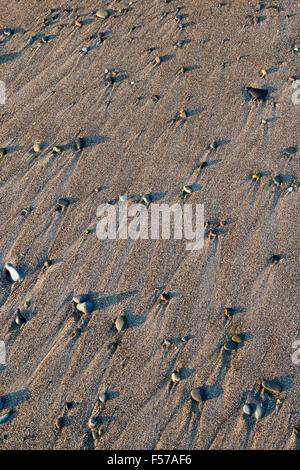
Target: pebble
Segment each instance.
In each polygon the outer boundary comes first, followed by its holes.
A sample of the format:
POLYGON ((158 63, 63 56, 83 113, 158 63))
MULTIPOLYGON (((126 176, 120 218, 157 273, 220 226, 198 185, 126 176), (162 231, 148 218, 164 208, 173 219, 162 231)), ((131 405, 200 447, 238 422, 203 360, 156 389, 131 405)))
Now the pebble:
POLYGON ((6 148, 0 148, 0 155, 2 158, 5 154, 6 156, 7 151, 6 148))
POLYGON ((23 275, 20 270, 19 270, 14 266, 10 263, 6 263, 8 264, 5 264, 5 268, 9 273, 12 281, 15 282, 23 278, 23 275))
POLYGON ((81 51, 85 53, 87 53, 89 51, 89 47, 87 46, 83 46, 85 47, 82 47, 81 51))
POLYGON ((276 255, 272 255, 271 259, 271 263, 273 264, 277 264, 279 263, 281 259, 280 255, 278 255, 274 254, 276 255))
POLYGON ((201 387, 196 387, 198 388, 194 388, 191 392, 191 397, 197 402, 204 402, 206 399, 206 394, 203 388, 201 387))
POLYGON ((263 388, 276 394, 282 393, 281 392, 282 388, 281 388, 280 384, 274 381, 270 381, 265 379, 262 382, 262 384, 263 388))
POLYGON ((8 37, 12 35, 12 30, 7 28, 7 30, 6 28, 3 32, 4 35, 8 37))
POLYGON ((281 185, 283 181, 282 182, 282 177, 280 175, 276 175, 276 176, 272 178, 273 183, 277 186, 280 186, 281 185))
POLYGON ((101 19, 107 19, 109 17, 110 13, 109 11, 104 9, 101 9, 96 12, 96 16, 101 19))
POLYGON ((187 194, 191 194, 193 191, 192 187, 187 185, 183 187, 183 192, 187 194))
POLYGON ((64 422, 63 417, 58 417, 55 422, 55 426, 57 430, 61 430, 63 426, 64 422))
POLYGON ((187 114, 185 110, 184 109, 180 109, 179 113, 179 117, 184 120, 187 118, 187 114))
POLYGON ((256 403, 256 407, 254 415, 256 419, 257 420, 258 420, 262 419, 265 414, 265 410, 263 404, 259 403, 256 403))
POLYGON ((7 421, 11 415, 13 411, 12 409, 10 410, 5 414, 1 416, 0 417, 0 424, 1 424, 7 421))
POLYGON ((160 65, 162 61, 160 57, 158 56, 156 56, 154 60, 155 60, 155 63, 159 65, 159 63, 160 65))
POLYGON ((253 87, 246 87, 245 89, 255 100, 259 99, 262 100, 267 96, 268 92, 268 90, 255 88, 253 87))
POLYGON ((146 194, 148 195, 143 196, 142 200, 146 205, 148 207, 152 201, 152 196, 150 194, 146 194))
POLYGON ((61 151, 62 151, 60 147, 56 146, 54 146, 52 150, 53 150, 54 153, 61 153, 61 151))
POLYGON ((242 343, 243 340, 241 336, 237 334, 236 334, 232 336, 231 340, 236 343, 238 343, 236 344, 242 343))
POLYGON ((233 351, 237 349, 237 343, 233 342, 232 340, 228 341, 224 344, 224 349, 227 351, 233 351))
POLYGON ((252 415, 252 408, 250 404, 246 404, 243 406, 243 410, 244 414, 246 414, 250 416, 252 415))
POLYGON ((126 328, 127 322, 126 316, 122 315, 118 315, 118 316, 115 321, 115 326, 118 332, 122 331, 123 330, 126 328))
POLYGON ((294 46, 293 50, 295 51, 299 51, 300 49, 300 40, 297 40, 294 45, 294 46))
POLYGON ((45 261, 43 265, 45 269, 46 268, 47 268, 51 266, 52 265, 52 261, 49 259, 45 261))
POLYGON ((56 211, 60 211, 65 209, 67 208, 69 204, 69 200, 65 198, 60 198, 58 201, 58 202, 55 208, 56 211))
POLYGON ((175 383, 180 381, 181 379, 180 374, 177 372, 173 372, 171 376, 172 383, 173 382, 175 383))
POLYGON ((160 296, 160 300, 163 301, 168 302, 170 300, 170 296, 169 293, 165 292, 163 292, 160 296))
POLYGON ((79 151, 83 149, 85 144, 85 142, 83 138, 77 138, 79 139, 75 142, 74 146, 75 150, 78 150, 79 151))
POLYGON ((26 319, 21 313, 19 309, 18 308, 15 316, 15 321, 18 326, 22 326, 21 325, 26 323, 27 320, 26 319))
POLYGON ((33 147, 34 152, 39 153, 40 153, 41 149, 41 147, 39 143, 35 143, 33 147))
POLYGON ((90 313, 92 312, 94 308, 92 303, 90 301, 86 301, 84 302, 78 303, 76 306, 76 308, 80 311, 84 313, 90 313))
POLYGON ((87 294, 80 294, 82 295, 73 296, 73 301, 78 304, 78 303, 82 303, 88 301, 89 297, 89 295, 87 294))
POLYGON ((108 396, 106 392, 102 393, 99 395, 99 398, 100 402, 104 404, 107 400, 108 398, 108 396))
POLYGON ((291 147, 288 147, 284 149, 284 153, 290 156, 292 156, 296 154, 297 152, 297 147, 289 146, 291 147))
POLYGON ((228 318, 234 314, 234 309, 232 308, 227 307, 229 308, 225 308, 224 313, 224 315, 228 318))

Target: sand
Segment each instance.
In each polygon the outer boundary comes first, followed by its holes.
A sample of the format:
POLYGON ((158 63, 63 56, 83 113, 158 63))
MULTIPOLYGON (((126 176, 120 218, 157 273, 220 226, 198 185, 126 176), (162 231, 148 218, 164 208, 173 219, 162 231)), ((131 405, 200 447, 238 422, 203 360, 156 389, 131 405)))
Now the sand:
POLYGON ((218 0, 174 0, 167 3, 160 0, 134 0, 130 7, 127 2, 3 0, 0 4, 0 32, 11 27, 13 35, 0 37, 0 79, 6 83, 7 97, 5 105, 0 105, 1 146, 9 150, 1 159, 0 188, 0 333, 7 349, 7 364, 0 366, 0 396, 4 397, 4 410, 13 408, 11 419, 0 425, 0 449, 297 449, 300 440, 291 430, 299 425, 299 365, 292 363, 293 343, 299 335, 299 189, 284 197, 291 181, 299 181, 299 152, 290 159, 282 155, 283 148, 298 145, 300 105, 293 104, 291 75, 297 78, 299 57, 290 50, 299 36, 298 0, 267 2, 227 0, 221 7, 218 0), (195 185, 188 203, 204 204, 206 220, 227 222, 214 240, 206 235, 203 249, 187 252, 184 240, 98 240, 95 231, 98 205, 118 198, 120 194, 154 193, 160 203, 179 203, 183 185, 195 185), (281 407, 276 407, 276 396, 265 392, 266 414, 259 422, 241 412, 247 396, 264 379, 275 379, 282 386, 281 407), (71 334, 80 322, 72 312, 72 296, 87 292, 96 309, 86 317, 85 329, 75 339, 71 334), (100 414, 102 436, 94 442, 87 420, 99 410, 98 395, 107 390, 109 398, 100 414), (119 345, 113 353, 110 345, 116 339, 112 321, 122 312, 128 317, 128 328, 119 334, 119 345), (245 86, 269 88, 269 96, 265 103, 253 102, 244 90, 245 86), (4 266, 8 261, 22 270, 25 278, 12 285, 5 279, 4 266), (243 333, 244 342, 233 353, 225 353, 222 346, 235 333, 243 333), (197 386, 205 387, 207 400, 197 408, 190 400, 190 391, 197 386), (112 14, 104 21, 94 15, 99 7, 117 11, 128 7, 128 12, 112 14), (172 293, 170 301, 161 307, 155 296, 155 288, 172 293), (74 152, 72 145, 78 130, 87 143, 82 152, 74 152), (63 213, 54 211, 58 198, 67 197, 71 203, 63 213), (178 366, 182 380, 169 391, 170 376, 178 366), (18 307, 28 321, 21 327, 14 325, 14 315, 18 307), (104 86, 105 69, 117 72, 113 85, 104 86), (170 122, 182 107, 188 113, 185 121, 170 122), (264 173, 259 183, 251 182, 248 176, 255 171, 264 173), (282 262, 272 266, 269 261, 272 254, 282 254, 282 262), (234 314, 227 322, 223 313, 225 307, 234 307, 234 314), (64 414, 64 428, 55 431, 55 420, 64 414), (272 176, 283 176, 281 188, 270 183, 272 176), (31 151, 35 142, 44 144, 39 155, 31 151), (198 174, 197 165, 204 160, 211 163, 198 174), (52 154, 53 146, 63 146, 62 154, 52 154), (48 258, 54 262, 46 271, 41 268, 48 258), (209 143, 215 140, 219 144, 216 150, 208 150, 209 143), (161 344, 166 338, 173 342, 168 350, 161 344), (73 402, 72 409, 64 411, 65 402, 73 402), (93 36, 103 31, 105 42, 93 36), (156 55, 162 58, 161 64, 153 65, 156 55), (267 70, 267 78, 260 77, 261 68, 267 70), (83 26, 75 27, 76 13, 83 26), (178 40, 184 40, 182 47, 173 48, 178 40), (44 28, 41 20, 53 16, 44 28), (155 104, 151 98, 155 94, 161 99, 155 104), (176 73, 182 66, 188 70, 183 74, 176 73), (62 11, 78 7, 77 13, 62 11), (267 5, 280 5, 280 12, 267 5), (248 15, 260 17, 254 23, 248 15), (253 10, 261 2, 260 12, 253 10))

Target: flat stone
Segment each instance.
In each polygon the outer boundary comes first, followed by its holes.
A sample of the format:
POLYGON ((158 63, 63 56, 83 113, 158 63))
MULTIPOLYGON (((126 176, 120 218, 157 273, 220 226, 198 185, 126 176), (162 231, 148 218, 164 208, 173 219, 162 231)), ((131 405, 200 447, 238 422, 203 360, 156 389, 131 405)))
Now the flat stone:
POLYGON ((236 350, 238 346, 237 347, 237 343, 236 343, 231 340, 229 341, 227 341, 224 345, 224 349, 227 351, 232 351, 236 350))
POLYGON ((265 379, 262 381, 262 385, 265 389, 274 393, 277 394, 281 393, 282 388, 281 388, 280 384, 274 381, 270 381, 265 379))
POLYGON ((109 17, 110 13, 108 10, 103 9, 99 9, 96 13, 96 16, 101 19, 105 19, 109 17))
POLYGON ((86 302, 78 303, 76 306, 77 309, 82 312, 86 313, 90 313, 92 312, 94 308, 92 303, 89 301, 84 301, 86 302))
POLYGON ((198 388, 194 388, 191 392, 191 397, 197 402, 204 402, 206 399, 206 394, 203 388, 201 387, 196 387, 198 388))
POLYGON ((72 300, 76 303, 78 304, 79 303, 83 303, 87 301, 88 301, 89 297, 89 295, 87 294, 83 294, 75 296, 74 296, 72 300))

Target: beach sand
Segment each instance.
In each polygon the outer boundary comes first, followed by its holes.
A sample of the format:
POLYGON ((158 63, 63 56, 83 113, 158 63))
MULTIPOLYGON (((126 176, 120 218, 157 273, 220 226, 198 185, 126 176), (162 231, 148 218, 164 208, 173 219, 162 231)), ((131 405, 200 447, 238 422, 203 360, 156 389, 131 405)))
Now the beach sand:
POLYGON ((299 336, 299 189, 285 196, 290 183, 300 181, 299 152, 287 159, 282 149, 298 145, 300 106, 292 102, 292 77, 298 78, 299 56, 291 50, 300 33, 298 0, 263 1, 171 0, 136 0, 129 2, 2 0, 0 4, 0 79, 6 84, 6 103, 0 106, 1 146, 8 150, 0 160, 0 339, 6 343, 7 363, 0 366, 0 394, 4 399, 4 410, 14 409, 8 421, 0 425, 0 449, 297 449, 300 441, 292 429, 299 426, 299 365, 292 362, 293 344, 299 336), (180 204, 183 185, 194 187, 188 203, 204 205, 205 219, 214 222, 227 221, 214 240, 206 235, 202 250, 186 251, 186 240, 99 240, 96 235, 97 207, 122 195, 154 194, 157 203, 180 204), (264 379, 275 380, 281 385, 280 406, 276 406, 277 395, 266 392, 262 394, 266 409, 262 420, 242 414, 246 396, 264 379), (79 319, 74 313, 72 296, 88 293, 95 309, 79 319), (12 284, 6 280, 4 266, 8 261, 21 270, 25 278, 12 284), (266 102, 253 102, 244 90, 246 86, 269 89, 266 102), (235 333, 242 333, 244 341, 235 352, 227 353, 222 346, 235 333), (128 319, 128 328, 116 336, 112 322, 122 311, 128 319), (102 435, 94 441, 88 426, 89 418, 97 413, 102 435), (192 388, 203 386, 207 400, 198 406, 189 398, 192 388), (79 130, 86 144, 82 151, 74 151, 72 145, 79 130), (154 288, 171 293, 171 300, 161 306, 154 288), (169 391, 170 376, 179 367, 182 380, 169 391), (71 202, 64 212, 54 211, 58 198, 66 198, 71 202), (20 327, 13 320, 18 307, 28 321, 20 327), (94 15, 100 7, 110 9, 110 16, 104 21, 94 15), (104 83, 105 70, 117 72, 112 85, 104 83), (98 395, 107 390, 108 400, 99 412, 98 395), (71 334, 84 318, 85 326, 76 338, 71 334), (187 118, 172 121, 181 108, 187 111, 187 118), (55 431, 55 420, 64 415, 63 429, 55 431), (279 264, 270 264, 272 254, 282 255, 279 264), (35 142, 43 144, 39 155, 31 150, 35 142), (227 321, 223 309, 233 307, 234 313, 227 321), (259 172, 264 176, 253 183, 249 175, 259 172), (279 174, 284 182, 279 187, 271 182, 279 174), (202 160, 210 163, 198 173, 197 167, 202 160), (63 152, 54 155, 52 147, 61 145, 63 152), (48 258, 53 262, 49 268, 41 269, 48 258), (169 348, 162 346, 164 339, 172 340, 169 348), (70 410, 64 410, 65 402, 74 402, 70 410), (2 34, 5 27, 13 30, 10 36, 2 34), (219 143, 216 149, 207 148, 212 141, 219 143), (162 59, 160 64, 153 63, 156 55, 162 59), (262 68, 267 71, 267 77, 260 76, 262 68), (266 8, 276 3, 281 9, 266 8), (76 14, 82 26, 75 26, 76 14))

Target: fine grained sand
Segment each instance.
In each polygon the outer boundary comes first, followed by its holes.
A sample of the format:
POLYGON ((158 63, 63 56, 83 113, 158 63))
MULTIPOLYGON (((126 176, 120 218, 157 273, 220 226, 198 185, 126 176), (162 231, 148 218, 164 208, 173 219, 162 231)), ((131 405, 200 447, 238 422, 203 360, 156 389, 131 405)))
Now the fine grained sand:
POLYGON ((1 394, 5 399, 5 408, 15 409, 9 421, 0 425, 0 448, 11 449, 296 449, 299 445, 292 426, 299 426, 299 367, 291 362, 292 344, 297 338, 299 317, 299 191, 281 198, 290 181, 299 181, 299 152, 290 160, 280 154, 284 147, 297 145, 300 105, 292 104, 292 83, 287 78, 297 75, 297 55, 290 52, 299 34, 298 0, 263 1, 260 13, 254 11, 257 1, 227 0, 223 7, 218 0, 173 0, 167 4, 160 0, 134 0, 128 11, 102 21, 94 15, 100 6, 117 10, 128 6, 127 2, 0 0, 0 27, 14 30, 12 37, 0 36, 0 79, 6 83, 7 103, 0 106, 1 145, 9 151, 0 161, 0 262, 2 267, 0 290, 0 333, 7 346, 7 366, 1 366, 1 394), (158 193, 160 203, 178 203, 185 184, 196 184, 188 203, 204 203, 206 219, 228 221, 217 240, 205 239, 204 249, 194 252, 185 250, 185 241, 99 241, 95 234, 97 206, 123 194, 158 193), (247 395, 263 378, 275 379, 282 385, 282 407, 276 412, 276 397, 269 395, 266 415, 259 423, 241 413, 247 395), (70 336, 76 326, 71 304, 73 294, 89 293, 95 307, 82 334, 75 339, 70 336), (97 407, 97 395, 106 389, 110 395, 102 414, 102 437, 94 443, 86 423, 97 407), (114 339, 112 323, 123 307, 130 327, 120 335, 119 346, 113 354, 108 347, 114 339), (246 86, 267 87, 271 93, 266 103, 253 103, 242 89, 246 86), (16 265, 24 272, 24 279, 12 286, 5 279, 4 266, 7 261, 16 265), (192 413, 190 391, 198 385, 205 386, 208 400, 192 413), (244 333, 244 345, 231 354, 223 352, 223 344, 234 333, 244 333), (161 309, 153 297, 155 286, 172 293, 171 301, 161 309), (75 406, 65 414, 65 427, 55 433, 54 422, 61 415, 66 401, 73 401, 75 406), (79 128, 88 145, 80 154, 70 146, 79 128), (182 381, 168 393, 169 378, 176 367, 181 367, 182 381), (53 211, 59 197, 68 197, 72 203, 64 213, 53 211), (18 306, 29 321, 21 329, 12 322, 18 306), (104 86, 104 69, 118 71, 114 86, 104 86), (169 124, 181 107, 188 111, 187 121, 169 124), (58 16, 43 29, 42 21, 51 6, 58 16), (285 178, 282 189, 269 184, 271 177, 280 174, 285 178), (77 6, 82 28, 75 27, 75 14, 62 11, 77 6), (276 252, 285 257, 279 265, 270 265, 269 257, 276 252), (44 150, 36 157, 31 151, 34 142, 44 142, 44 150), (235 314, 227 323, 222 312, 228 306, 236 308, 235 314), (251 172, 265 173, 260 183, 249 182, 251 172), (202 159, 212 162, 197 176, 196 167, 202 159), (100 31, 105 32, 105 42, 88 38, 100 31), (178 6, 181 10, 183 30, 174 19, 178 6), (52 155, 53 145, 67 146, 61 154, 52 155), (174 342, 168 351, 160 345, 166 337, 174 342), (221 143, 217 150, 206 150, 213 139, 221 143), (43 262, 50 257, 54 265, 42 272, 43 262), (152 64, 157 54, 163 59, 159 67, 152 64), (180 39, 186 40, 182 48, 172 47, 180 39), (188 69, 185 75, 176 75, 182 65, 188 69), (19 213, 30 206, 32 210, 26 217, 19 213), (267 79, 259 77, 262 68, 268 71, 267 79), (261 17, 255 25, 247 15, 261 17), (155 105, 150 97, 155 94, 161 98, 155 105), (83 46, 91 47, 87 54, 79 53, 83 46), (180 342, 183 335, 191 335, 187 343, 180 342), (43 36, 50 38, 46 44, 40 42, 43 36), (265 6, 280 5, 280 11, 265 6), (30 303, 27 310, 22 306, 27 299, 30 303))

